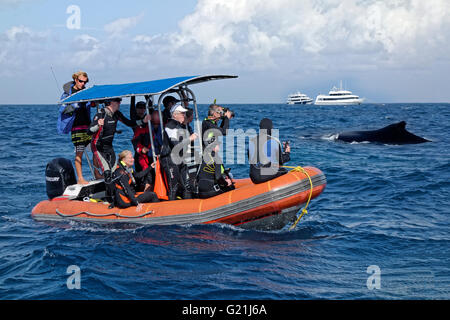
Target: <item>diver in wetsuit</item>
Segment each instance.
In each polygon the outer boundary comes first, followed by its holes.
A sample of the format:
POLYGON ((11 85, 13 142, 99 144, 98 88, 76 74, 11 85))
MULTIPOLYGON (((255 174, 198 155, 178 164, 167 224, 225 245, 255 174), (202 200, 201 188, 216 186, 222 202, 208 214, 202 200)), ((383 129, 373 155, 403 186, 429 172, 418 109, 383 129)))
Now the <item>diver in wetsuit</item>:
MULTIPOLYGON (((120 98, 113 99, 104 101, 105 107, 98 113, 94 117, 90 125, 88 132, 93 135, 91 146, 92 151, 103 173, 104 179, 107 186, 107 194, 111 195, 111 191, 110 187, 112 171, 113 171, 116 159, 115 153, 113 147, 113 141, 118 121, 122 122, 129 127, 133 127, 142 124, 142 120, 129 120, 119 111, 121 100, 120 98)), ((143 121, 147 121, 150 119, 146 116, 143 121)))
POLYGON ((181 194, 184 199, 191 199, 193 191, 189 183, 187 167, 186 162, 185 164, 186 151, 189 147, 191 142, 199 137, 194 133, 190 134, 184 123, 187 109, 178 103, 171 108, 171 117, 165 127, 163 137, 163 144, 161 148, 160 163, 166 174, 169 189, 168 200, 176 200, 177 194, 181 194))
MULTIPOLYGON (((220 106, 215 104, 210 104, 208 112, 208 117, 205 118, 202 123, 202 133, 204 138, 203 141, 208 140, 219 135, 225 136, 229 127, 229 122, 233 115, 228 109, 225 113, 224 108, 220 106), (221 118, 222 120, 219 126, 218 122, 221 118)), ((205 143, 203 143, 203 148, 205 148, 205 143)))
POLYGON ((137 206, 136 210, 140 212, 143 203, 160 202, 156 194, 150 190, 149 185, 150 181, 148 179, 151 167, 149 167, 145 170, 138 173, 134 172, 132 167, 134 163, 134 158, 132 152, 128 150, 125 150, 119 154, 119 161, 116 169, 113 174, 113 178, 115 189, 115 193, 114 202, 117 207, 122 208, 127 208, 131 206, 137 206), (142 194, 136 195, 138 188, 146 183, 147 187, 142 194))
POLYGON ((218 156, 219 146, 217 139, 213 138, 205 141, 206 146, 201 166, 197 176, 199 193, 198 194, 199 198, 209 198, 234 189, 234 183, 228 169, 224 168, 222 159, 218 156))
POLYGON ((284 163, 290 160, 290 147, 288 142, 284 142, 284 152, 282 152, 281 144, 279 140, 272 136, 271 136, 273 127, 272 120, 265 118, 260 121, 260 132, 258 136, 250 140, 248 154, 250 162, 250 177, 253 183, 257 184, 265 182, 280 176, 288 172, 286 169, 281 167, 284 163))

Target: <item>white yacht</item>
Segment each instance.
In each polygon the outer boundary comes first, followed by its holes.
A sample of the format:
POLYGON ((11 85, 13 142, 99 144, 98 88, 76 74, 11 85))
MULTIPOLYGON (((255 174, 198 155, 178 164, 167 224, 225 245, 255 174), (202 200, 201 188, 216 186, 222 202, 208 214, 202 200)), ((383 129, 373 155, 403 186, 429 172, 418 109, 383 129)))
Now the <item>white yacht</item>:
POLYGON ((313 99, 312 99, 305 94, 298 92, 297 93, 291 94, 289 95, 286 103, 289 104, 311 104, 313 101, 313 99))
POLYGON ((357 105, 361 104, 364 100, 364 98, 360 98, 359 96, 355 95, 350 91, 342 89, 342 82, 339 89, 334 87, 330 90, 328 95, 320 94, 316 97, 315 105, 357 105))

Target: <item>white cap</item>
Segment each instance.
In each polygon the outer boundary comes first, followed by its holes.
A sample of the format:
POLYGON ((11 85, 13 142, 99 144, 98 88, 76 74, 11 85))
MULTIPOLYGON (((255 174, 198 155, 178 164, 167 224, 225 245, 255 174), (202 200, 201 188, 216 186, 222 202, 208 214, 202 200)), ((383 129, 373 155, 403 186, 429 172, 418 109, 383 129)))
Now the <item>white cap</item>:
POLYGON ((176 104, 172 107, 170 111, 172 115, 175 112, 185 112, 189 111, 185 108, 179 103, 176 104))

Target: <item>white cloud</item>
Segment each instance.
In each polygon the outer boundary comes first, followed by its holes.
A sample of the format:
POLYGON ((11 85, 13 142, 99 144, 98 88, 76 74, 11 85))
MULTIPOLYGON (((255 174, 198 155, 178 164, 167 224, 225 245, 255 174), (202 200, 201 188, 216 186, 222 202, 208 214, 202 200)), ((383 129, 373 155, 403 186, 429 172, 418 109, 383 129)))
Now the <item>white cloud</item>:
POLYGON ((94 49, 98 46, 99 42, 99 40, 92 36, 87 34, 81 34, 83 35, 76 36, 74 40, 75 44, 76 42, 77 47, 81 47, 87 49, 94 49))
POLYGON ((77 62, 78 64, 82 65, 88 63, 97 59, 97 66, 102 64, 101 53, 102 46, 98 39, 94 37, 87 34, 81 34, 83 35, 76 36, 72 43, 73 51, 73 60, 77 62))
POLYGON ((109 36, 116 37, 121 36, 127 30, 136 26, 143 17, 145 15, 142 13, 137 16, 124 18, 120 18, 112 22, 105 25, 104 28, 105 31, 111 35, 109 36))
POLYGON ((287 59, 293 62, 300 57, 314 64, 321 63, 321 59, 317 60, 317 56, 323 56, 325 61, 331 55, 348 58, 347 64, 359 63, 363 65, 371 65, 383 64, 393 66, 413 61, 430 62, 449 51, 450 35, 450 2, 446 0, 436 0, 424 1, 416 0, 378 1, 373 0, 361 1, 354 0, 324 1, 308 0, 302 1, 286 0, 266 2, 255 0, 200 0, 194 13, 187 16, 179 23, 180 31, 167 37, 172 54, 182 55, 177 49, 195 44, 198 50, 198 65, 208 64, 213 65, 218 63, 226 65, 237 64, 250 68, 275 67, 287 59), (360 56, 359 60, 354 61, 355 56, 360 56))
POLYGON ((36 32, 27 27, 21 25, 19 26, 13 26, 0 34, 0 72, 4 75, 13 75, 20 72, 25 72, 29 70, 38 68, 45 59, 47 51, 46 45, 48 41, 49 32, 36 32))
MULTIPOLYGON (((89 67, 109 66, 140 69, 143 65, 149 68, 195 70, 209 70, 214 69, 248 71, 276 70, 280 72, 294 72, 301 68, 302 72, 321 72, 331 69, 335 71, 375 70, 379 68, 423 68, 437 60, 445 58, 450 50, 450 0, 400 0, 394 1, 364 0, 283 0, 264 2, 257 0, 199 0, 194 12, 184 17, 179 23, 179 31, 168 34, 142 34, 130 36, 130 31, 137 26, 144 14, 118 19, 107 24, 103 28, 107 36, 91 36, 86 34, 75 37, 71 46, 72 54, 89 67)), ((30 29, 20 26, 9 29, 5 34, 9 40, 15 42, 37 36, 30 29)))
MULTIPOLYGON (((144 14, 118 19, 107 24, 100 30, 85 31, 93 34, 67 33, 59 34, 60 30, 38 32, 25 26, 14 26, 0 34, 0 73, 9 75, 50 65, 67 70, 83 69, 96 72, 98 76, 110 77, 112 72, 123 75, 134 75, 122 81, 132 81, 139 77, 146 78, 215 72, 234 73, 260 79, 279 78, 271 81, 271 90, 278 85, 280 93, 286 85, 282 79, 307 83, 344 79, 346 74, 357 77, 359 82, 370 73, 376 78, 380 74, 394 74, 398 71, 415 72, 434 70, 448 70, 450 63, 450 1, 446 0, 326 0, 280 0, 274 1, 246 0, 199 0, 193 12, 179 21, 177 32, 158 34, 152 34, 138 28, 144 14)), ((12 0, 7 3, 17 3, 12 0)))
POLYGON ((33 31, 29 28, 22 25, 18 26, 14 26, 5 31, 4 33, 11 44, 12 43, 17 43, 29 41, 33 41, 34 42, 44 40, 48 37, 48 32, 37 32, 33 31))

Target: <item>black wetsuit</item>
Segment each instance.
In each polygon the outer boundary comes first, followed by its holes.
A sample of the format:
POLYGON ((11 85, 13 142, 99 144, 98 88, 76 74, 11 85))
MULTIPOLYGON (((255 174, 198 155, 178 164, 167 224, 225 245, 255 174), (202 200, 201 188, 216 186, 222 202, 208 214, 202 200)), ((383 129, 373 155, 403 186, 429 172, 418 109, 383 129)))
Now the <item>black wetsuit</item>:
POLYGON ((225 170, 224 166, 217 161, 214 160, 215 154, 213 150, 210 155, 205 153, 197 178, 198 182, 199 193, 198 194, 199 198, 207 198, 235 189, 233 184, 229 186, 227 185, 226 178, 231 178, 228 174, 227 170, 225 170))
MULTIPOLYGON (((198 191, 197 180, 197 172, 199 168, 199 164, 196 163, 195 150, 194 145, 195 145, 194 141, 191 141, 190 145, 186 151, 186 155, 185 160, 186 166, 185 168, 187 171, 186 175, 188 180, 187 183, 189 187, 193 194, 197 193, 198 191)), ((192 135, 194 132, 193 128, 188 124, 186 126, 189 132, 189 135, 192 135)))
POLYGON ((117 207, 122 208, 127 208, 131 206, 136 206, 140 203, 160 202, 159 200, 154 192, 148 190, 137 196, 136 195, 139 186, 150 182, 147 178, 149 175, 150 167, 139 173, 135 173, 131 168, 127 168, 124 164, 119 162, 113 174, 113 178, 115 189, 115 193, 114 202, 117 207))
POLYGON ((251 153, 249 149, 250 171, 250 177, 252 182, 256 184, 266 182, 287 173, 287 169, 279 167, 290 160, 290 153, 287 152, 283 153, 282 151, 280 142, 276 139, 268 135, 264 136, 259 135, 251 140, 250 141, 250 148, 253 148, 251 153), (277 145, 275 153, 269 158, 266 157, 269 152, 268 149, 271 149, 271 144, 277 145), (258 146, 262 138, 265 141, 264 146, 258 146))
POLYGON ((166 125, 168 123, 171 118, 170 108, 166 107, 165 108, 162 112, 163 120, 163 124, 166 125))
POLYGON ((229 121, 230 121, 228 117, 224 117, 219 127, 218 122, 218 120, 212 120, 208 118, 205 118, 202 123, 203 147, 205 147, 205 140, 211 140, 212 137, 219 138, 217 137, 221 135, 224 136, 227 134, 227 130, 229 127, 229 121))
POLYGON ((161 165, 165 172, 169 186, 169 200, 175 200, 177 195, 181 193, 185 199, 192 197, 192 191, 188 182, 187 172, 188 174, 186 163, 182 160, 185 155, 185 150, 191 145, 184 140, 189 138, 189 131, 187 131, 186 126, 171 118, 165 126, 163 137, 163 145, 161 149, 160 160, 161 165), (174 153, 182 162, 175 164, 171 156, 172 152, 176 147, 176 149, 174 153))
POLYGON ((141 120, 129 120, 118 110, 113 114, 109 109, 105 108, 96 114, 89 128, 89 133, 93 135, 91 146, 93 152, 99 163, 103 172, 111 171, 114 166, 116 160, 113 145, 113 141, 117 126, 117 122, 120 121, 130 127, 134 127, 143 123, 141 120), (98 119, 104 119, 104 125, 99 127, 98 123, 98 119))
POLYGON ((142 123, 142 121, 128 120, 118 109, 114 114, 107 108, 103 108, 100 112, 95 115, 88 131, 90 134, 94 134, 91 144, 91 148, 95 158, 103 173, 105 185, 106 185, 106 193, 107 199, 110 203, 114 191, 112 183, 112 172, 114 169, 116 158, 113 146, 113 141, 116 130, 117 124, 119 120, 129 127, 133 127, 142 123), (98 119, 104 119, 104 125, 99 127, 98 123, 98 119))
POLYGON ((286 169, 281 167, 282 165, 290 160, 290 152, 282 152, 281 144, 277 138, 271 136, 271 132, 273 128, 273 125, 271 120, 267 118, 263 118, 260 123, 260 132, 258 136, 250 140, 248 154, 250 162, 250 177, 253 183, 257 184, 265 182, 287 173, 286 169))

